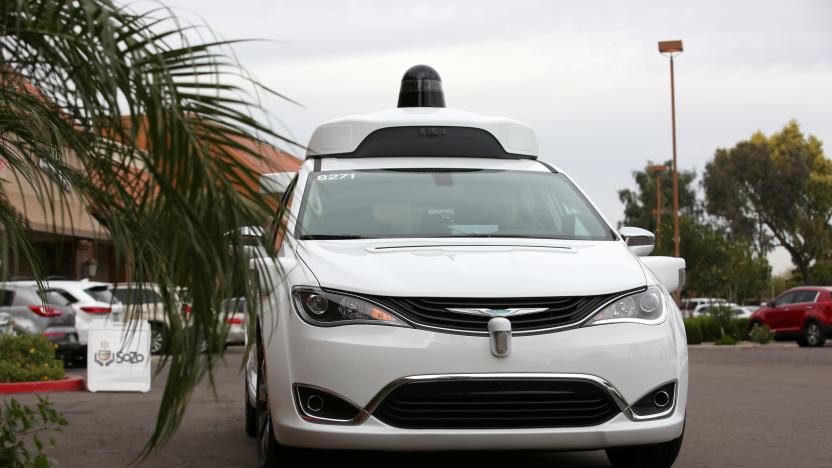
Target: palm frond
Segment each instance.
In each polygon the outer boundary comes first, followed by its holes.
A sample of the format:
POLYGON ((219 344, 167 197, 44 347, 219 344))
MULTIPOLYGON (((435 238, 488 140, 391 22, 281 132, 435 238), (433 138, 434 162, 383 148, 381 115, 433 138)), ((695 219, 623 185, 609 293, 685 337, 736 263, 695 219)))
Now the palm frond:
MULTIPOLYGON (((169 328, 169 355, 161 362, 170 369, 155 427, 143 455, 165 443, 180 425, 193 385, 207 375, 221 355, 199 353, 201 341, 207 339, 214 349, 220 348, 225 328, 220 302, 227 297, 245 296, 251 309, 259 294, 248 280, 247 265, 241 256, 229 255, 229 241, 240 244, 238 228, 271 219, 273 208, 256 187, 259 174, 238 160, 239 153, 260 159, 257 148, 242 141, 297 143, 263 124, 265 114, 257 97, 261 93, 284 97, 252 78, 227 51, 233 40, 190 41, 193 25, 185 24, 165 7, 140 14, 106 0, 0 0, 0 154, 13 176, 6 183, 28 184, 36 191, 42 210, 55 220, 63 216, 68 197, 81 197, 112 238, 118 262, 126 262, 133 281, 150 281, 160 284, 169 328), (192 313, 186 317, 176 306, 176 287, 189 287, 192 298, 192 313)), ((20 217, 6 201, 0 188, 1 251, 3 276, 10 270, 6 259, 24 257, 37 263, 20 217)))

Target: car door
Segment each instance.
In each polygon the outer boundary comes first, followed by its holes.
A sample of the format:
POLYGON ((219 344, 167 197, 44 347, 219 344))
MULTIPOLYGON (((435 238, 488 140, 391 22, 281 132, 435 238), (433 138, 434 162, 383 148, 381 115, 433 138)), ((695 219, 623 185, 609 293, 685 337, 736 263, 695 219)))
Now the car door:
POLYGON ((799 332, 804 325, 806 316, 811 312, 818 295, 818 291, 814 290, 800 290, 794 292, 794 297, 791 302, 787 307, 782 319, 783 321, 781 327, 784 332, 799 332))
POLYGON ((783 332, 782 328, 786 322, 785 316, 788 312, 789 306, 795 298, 796 292, 794 291, 789 291, 777 298, 772 304, 769 310, 765 311, 764 320, 767 325, 774 331, 783 332))

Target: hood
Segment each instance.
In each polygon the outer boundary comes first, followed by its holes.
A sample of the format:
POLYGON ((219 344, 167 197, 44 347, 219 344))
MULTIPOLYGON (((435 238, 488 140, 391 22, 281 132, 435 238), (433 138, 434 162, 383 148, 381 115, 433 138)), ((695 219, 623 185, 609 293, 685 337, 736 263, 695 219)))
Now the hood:
POLYGON ((466 239, 340 240, 301 241, 297 253, 317 279, 322 287, 375 295, 435 297, 531 297, 605 294, 645 286, 646 280, 640 263, 622 241, 568 241, 532 239, 466 239))

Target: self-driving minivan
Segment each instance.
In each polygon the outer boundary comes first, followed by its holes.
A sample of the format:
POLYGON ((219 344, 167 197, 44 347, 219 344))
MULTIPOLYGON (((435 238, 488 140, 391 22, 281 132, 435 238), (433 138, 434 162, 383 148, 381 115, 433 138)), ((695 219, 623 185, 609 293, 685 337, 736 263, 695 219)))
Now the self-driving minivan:
POLYGON ((653 234, 638 228, 615 230, 572 179, 554 165, 542 160, 534 131, 522 122, 445 108, 440 78, 430 66, 415 66, 404 75, 397 109, 331 120, 316 129, 308 146, 308 156, 296 176, 275 173, 262 177, 263 190, 284 193, 270 239, 277 255, 250 260, 263 294, 245 379, 247 431, 258 438, 260 466, 275 464, 293 448, 385 450, 604 450, 615 467, 669 467, 679 452, 684 431, 688 381, 688 357, 682 317, 671 295, 684 281, 684 259, 648 256, 653 247, 653 234))

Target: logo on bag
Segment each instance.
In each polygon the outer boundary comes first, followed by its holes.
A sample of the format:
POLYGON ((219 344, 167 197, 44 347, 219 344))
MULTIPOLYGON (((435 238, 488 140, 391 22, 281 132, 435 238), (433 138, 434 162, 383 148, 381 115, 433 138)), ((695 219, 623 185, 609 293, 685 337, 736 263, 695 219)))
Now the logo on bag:
POLYGON ((114 354, 109 348, 109 342, 106 340, 102 340, 100 343, 100 348, 94 356, 94 360, 97 364, 101 366, 106 367, 113 363, 114 359, 115 359, 114 354))

